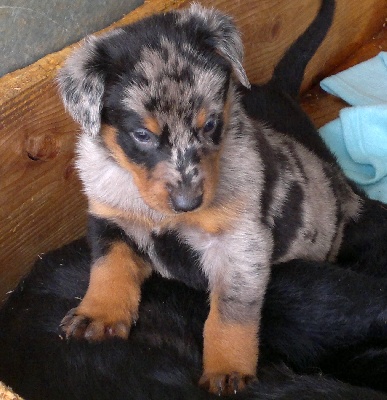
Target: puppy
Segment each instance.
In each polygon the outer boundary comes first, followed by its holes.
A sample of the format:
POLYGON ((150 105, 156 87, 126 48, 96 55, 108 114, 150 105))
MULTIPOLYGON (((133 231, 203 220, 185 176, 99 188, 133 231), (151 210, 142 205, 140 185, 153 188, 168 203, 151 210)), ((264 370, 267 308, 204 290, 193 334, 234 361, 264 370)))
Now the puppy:
POLYGON ((259 329, 262 305, 272 265, 298 258, 317 261, 335 260, 346 224, 357 216, 361 208, 361 201, 336 164, 305 146, 295 137, 270 129, 248 115, 242 103, 241 86, 248 92, 250 85, 242 65, 243 49, 240 36, 231 19, 217 11, 194 4, 187 9, 154 16, 100 37, 89 37, 67 61, 59 76, 61 95, 69 112, 83 127, 79 138, 77 166, 89 201, 89 233, 93 262, 88 290, 79 306, 69 311, 61 323, 67 337, 83 337, 94 342, 112 336, 126 338, 137 318, 142 284, 154 270, 166 277, 177 278, 194 287, 209 289, 210 309, 204 328, 203 373, 199 383, 213 393, 232 393, 240 390, 256 375, 259 329), (192 261, 176 269, 170 257, 179 257, 180 253, 192 261))

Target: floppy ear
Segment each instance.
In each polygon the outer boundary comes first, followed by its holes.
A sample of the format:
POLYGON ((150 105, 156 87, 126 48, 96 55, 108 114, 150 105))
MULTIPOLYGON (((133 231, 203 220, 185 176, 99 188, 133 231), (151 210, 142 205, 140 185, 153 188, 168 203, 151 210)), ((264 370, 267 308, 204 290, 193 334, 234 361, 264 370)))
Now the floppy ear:
POLYGON ((66 61, 59 73, 57 78, 60 92, 64 105, 75 121, 81 124, 82 130, 92 136, 97 136, 100 130, 101 122, 102 98, 104 91, 105 74, 97 65, 98 54, 97 49, 97 44, 101 39, 94 36, 89 36, 82 42, 81 47, 74 51, 66 61))
POLYGON ((202 25, 202 31, 207 31, 209 36, 204 40, 210 45, 230 63, 236 77, 243 86, 250 88, 250 84, 247 76, 242 64, 243 60, 243 44, 240 34, 231 17, 212 8, 210 9, 206 9, 197 3, 193 3, 189 8, 183 11, 184 17, 188 19, 193 18, 198 22, 201 21, 202 25))

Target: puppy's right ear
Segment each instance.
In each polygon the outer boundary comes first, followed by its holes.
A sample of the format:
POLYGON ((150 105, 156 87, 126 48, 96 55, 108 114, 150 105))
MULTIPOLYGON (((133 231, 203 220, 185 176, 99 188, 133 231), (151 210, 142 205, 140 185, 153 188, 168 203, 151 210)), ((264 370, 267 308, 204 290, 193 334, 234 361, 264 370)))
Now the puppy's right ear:
POLYGON ((60 92, 64 105, 75 121, 79 122, 83 131, 94 137, 98 135, 101 125, 101 120, 102 98, 104 91, 105 74, 102 69, 97 67, 98 63, 98 57, 97 44, 102 39, 95 36, 88 36, 83 42, 80 47, 71 54, 60 71, 57 78, 60 92))

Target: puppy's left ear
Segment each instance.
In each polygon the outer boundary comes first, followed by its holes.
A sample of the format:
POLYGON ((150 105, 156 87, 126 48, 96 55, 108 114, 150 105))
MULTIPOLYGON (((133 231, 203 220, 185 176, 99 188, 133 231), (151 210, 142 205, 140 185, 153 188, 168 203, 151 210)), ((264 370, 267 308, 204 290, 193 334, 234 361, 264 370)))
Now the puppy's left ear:
POLYGON ((243 86, 250 88, 250 84, 247 76, 242 64, 243 60, 243 44, 240 34, 231 17, 212 8, 208 9, 197 3, 193 3, 190 7, 182 12, 184 20, 188 20, 192 19, 193 23, 202 25, 198 27, 201 32, 205 34, 205 41, 227 60, 231 65, 234 73, 236 77, 243 86))

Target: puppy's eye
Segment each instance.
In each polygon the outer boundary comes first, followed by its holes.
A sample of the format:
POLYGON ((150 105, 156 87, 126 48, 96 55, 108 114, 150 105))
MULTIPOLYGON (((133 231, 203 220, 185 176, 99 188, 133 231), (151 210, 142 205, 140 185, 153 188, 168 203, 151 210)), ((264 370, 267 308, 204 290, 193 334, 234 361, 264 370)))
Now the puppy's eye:
POLYGON ((133 138, 137 141, 143 144, 150 143, 152 140, 152 135, 148 130, 144 129, 138 129, 132 132, 132 134, 133 138))
POLYGON ((217 125, 217 123, 216 119, 212 118, 209 118, 205 124, 202 129, 204 134, 208 134, 212 133, 215 129, 217 125))

